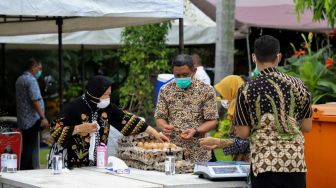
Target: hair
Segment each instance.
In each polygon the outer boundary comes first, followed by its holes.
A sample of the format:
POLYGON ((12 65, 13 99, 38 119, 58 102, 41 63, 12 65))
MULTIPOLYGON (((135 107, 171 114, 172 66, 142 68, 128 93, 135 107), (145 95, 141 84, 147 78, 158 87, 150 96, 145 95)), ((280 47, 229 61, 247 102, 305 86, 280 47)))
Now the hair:
POLYGON ((194 65, 202 65, 200 56, 196 53, 194 53, 193 55, 192 53, 192 58, 194 65))
POLYGON ((278 52, 279 54, 280 52, 280 45, 279 40, 272 36, 268 35, 264 35, 255 40, 254 45, 254 52, 258 61, 261 63, 268 62, 273 62, 276 60, 278 52))
POLYGON ((194 66, 192 61, 192 57, 190 55, 184 54, 179 54, 172 62, 172 69, 175 66, 182 66, 187 65, 192 71, 194 68, 194 66))
POLYGON ((37 59, 33 58, 31 58, 25 63, 24 67, 24 70, 28 70, 35 66, 42 64, 41 63, 41 61, 37 59))

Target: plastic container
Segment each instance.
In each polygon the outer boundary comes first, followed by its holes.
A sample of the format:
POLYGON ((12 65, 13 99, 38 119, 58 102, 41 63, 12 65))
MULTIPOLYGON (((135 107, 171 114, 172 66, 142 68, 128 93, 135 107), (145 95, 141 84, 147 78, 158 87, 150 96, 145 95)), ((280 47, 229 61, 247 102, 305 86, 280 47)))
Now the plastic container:
POLYGON ((309 133, 305 133, 305 157, 308 171, 307 172, 307 188, 328 187, 335 187, 336 183, 336 162, 335 158, 336 154, 335 146, 336 130, 336 104, 323 104, 319 105, 313 105, 313 125, 312 129, 309 133))
POLYGON ((168 83, 174 79, 174 75, 172 74, 159 74, 157 78, 157 83, 155 91, 155 103, 156 105, 160 89, 162 86, 168 83))
POLYGON ((99 168, 106 168, 107 166, 107 146, 102 143, 101 144, 101 145, 97 147, 97 162, 96 167, 99 168))

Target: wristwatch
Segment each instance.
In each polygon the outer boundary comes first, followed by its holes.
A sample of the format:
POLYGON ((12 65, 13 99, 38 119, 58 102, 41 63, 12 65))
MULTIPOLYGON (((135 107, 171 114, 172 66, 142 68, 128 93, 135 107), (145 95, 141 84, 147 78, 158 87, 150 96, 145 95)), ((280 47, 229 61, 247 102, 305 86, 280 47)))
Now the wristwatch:
POLYGON ((200 132, 196 129, 198 128, 194 128, 195 132, 193 136, 193 137, 197 137, 200 136, 200 132))

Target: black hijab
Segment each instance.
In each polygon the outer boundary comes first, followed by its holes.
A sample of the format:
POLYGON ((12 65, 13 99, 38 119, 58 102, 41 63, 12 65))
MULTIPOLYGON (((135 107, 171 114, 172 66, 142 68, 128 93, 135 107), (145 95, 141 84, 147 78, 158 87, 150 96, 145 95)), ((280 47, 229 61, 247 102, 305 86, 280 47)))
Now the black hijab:
POLYGON ((95 76, 91 79, 89 81, 86 86, 85 98, 91 107, 96 108, 98 103, 100 102, 100 99, 99 99, 111 85, 112 83, 108 78, 104 76, 98 75, 99 76, 95 76))

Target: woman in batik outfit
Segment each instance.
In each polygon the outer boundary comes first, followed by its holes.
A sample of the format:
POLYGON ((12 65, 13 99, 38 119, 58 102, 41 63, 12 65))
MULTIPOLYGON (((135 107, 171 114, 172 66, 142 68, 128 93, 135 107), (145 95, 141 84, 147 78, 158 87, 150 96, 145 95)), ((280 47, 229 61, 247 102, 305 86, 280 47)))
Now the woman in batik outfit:
POLYGON ((87 83, 85 94, 78 98, 68 103, 61 112, 57 119, 52 122, 51 129, 51 134, 55 142, 52 147, 49 154, 48 166, 50 169, 52 157, 57 154, 62 155, 64 166, 68 168, 87 166, 92 166, 96 164, 96 147, 102 144, 107 145, 110 125, 114 127, 124 135, 129 135, 144 132, 151 134, 160 141, 168 141, 168 138, 163 135, 158 133, 157 131, 136 115, 126 112, 120 109, 114 104, 110 103, 111 85, 111 81, 103 76, 96 76, 87 83))

